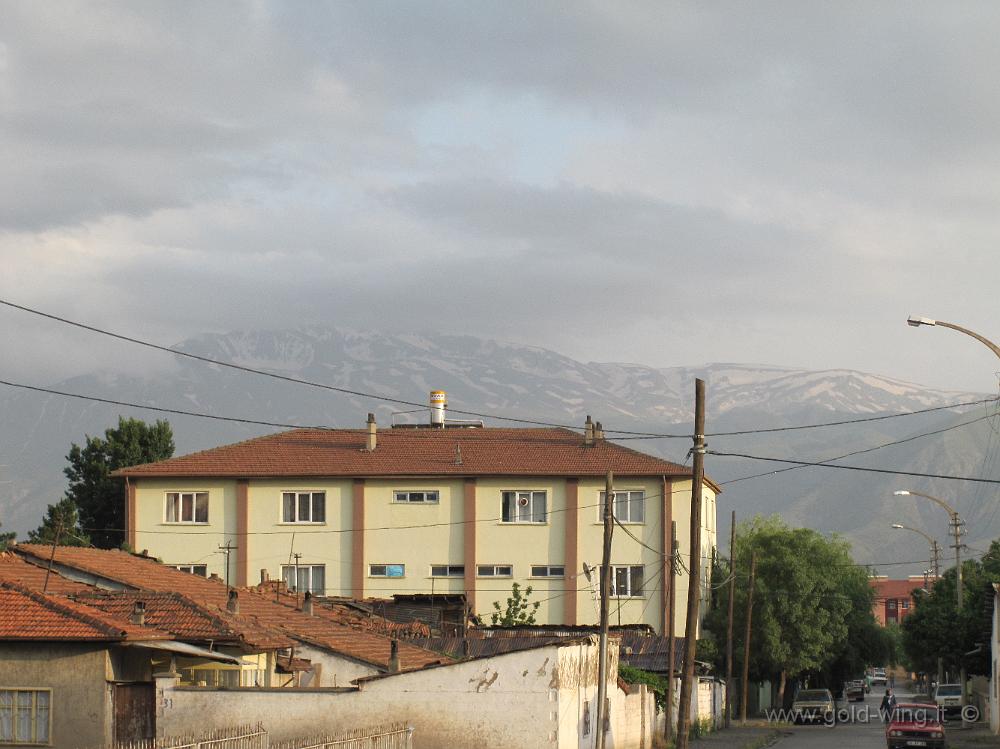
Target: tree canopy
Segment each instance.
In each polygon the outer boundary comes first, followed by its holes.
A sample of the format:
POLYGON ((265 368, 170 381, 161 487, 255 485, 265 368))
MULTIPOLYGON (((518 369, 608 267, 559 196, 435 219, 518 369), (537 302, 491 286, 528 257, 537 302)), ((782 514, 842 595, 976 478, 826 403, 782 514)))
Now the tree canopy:
POLYGON ((103 437, 87 436, 83 447, 73 443, 67 458, 69 465, 63 470, 69 481, 66 499, 71 500, 79 512, 80 527, 86 530, 95 546, 102 548, 116 548, 123 542, 124 514, 123 481, 109 474, 120 468, 166 459, 172 456, 175 448, 171 427, 167 421, 158 420, 151 426, 139 419, 120 417, 117 427, 107 429, 103 437))
POLYGON ((29 543, 48 544, 55 544, 73 546, 87 546, 92 545, 90 539, 80 525, 78 508, 71 498, 65 497, 58 502, 49 505, 42 524, 38 529, 29 532, 28 539, 29 543))
MULTIPOLYGON (((750 672, 752 679, 777 679, 783 685, 787 679, 813 674, 832 684, 861 672, 865 665, 885 662, 889 642, 874 620, 868 571, 851 560, 849 543, 836 537, 828 538, 811 529, 788 527, 779 517, 758 518, 738 524, 733 572, 736 576, 734 656, 737 671, 741 668, 751 552, 756 554, 750 672)), ((705 626, 720 645, 726 641, 729 565, 719 564, 714 576, 717 591, 705 626)))

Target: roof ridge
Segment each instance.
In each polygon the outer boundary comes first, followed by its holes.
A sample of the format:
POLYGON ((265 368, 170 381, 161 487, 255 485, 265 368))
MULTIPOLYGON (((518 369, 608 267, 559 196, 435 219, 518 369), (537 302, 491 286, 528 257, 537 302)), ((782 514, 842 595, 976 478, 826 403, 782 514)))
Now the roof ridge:
POLYGON ((8 581, 0 581, 0 587, 15 590, 43 606, 63 615, 80 619, 108 635, 117 639, 128 639, 128 629, 121 626, 122 622, 110 616, 69 598, 65 601, 73 600, 77 607, 70 606, 62 601, 54 600, 50 594, 39 592, 8 581))

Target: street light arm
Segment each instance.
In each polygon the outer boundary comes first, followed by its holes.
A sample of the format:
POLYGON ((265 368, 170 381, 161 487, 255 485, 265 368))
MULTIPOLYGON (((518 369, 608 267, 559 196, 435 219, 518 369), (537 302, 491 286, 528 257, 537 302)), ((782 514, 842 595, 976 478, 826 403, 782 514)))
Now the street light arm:
POLYGON ((985 345, 1000 359, 1000 346, 999 346, 983 336, 962 326, 938 320, 930 320, 926 318, 911 318, 906 322, 915 327, 922 325, 940 326, 952 329, 974 338, 985 345))
POLYGON ((956 510, 943 500, 934 496, 916 491, 909 490, 904 493, 910 495, 919 496, 930 500, 936 503, 942 507, 953 517, 957 517, 958 514, 956 510))
POLYGON ((925 538, 929 544, 933 546, 936 542, 935 539, 925 532, 918 529, 907 526, 900 524, 892 524, 893 528, 906 530, 914 532, 919 534, 925 538))

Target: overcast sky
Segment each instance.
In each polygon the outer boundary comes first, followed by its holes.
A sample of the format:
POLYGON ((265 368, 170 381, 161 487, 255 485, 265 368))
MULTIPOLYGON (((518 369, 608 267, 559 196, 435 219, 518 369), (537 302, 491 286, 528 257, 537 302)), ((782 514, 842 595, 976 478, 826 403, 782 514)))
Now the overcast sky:
MULTIPOLYGON (((1000 342, 997 289, 1000 285, 1000 7, 995 3, 814 3, 358 2, 354 3, 5 1, 0 6, 0 289, 1 297, 167 344, 201 332, 320 323, 363 329, 465 333, 545 346, 587 361, 632 361, 661 366, 733 362, 863 370, 944 388, 995 391, 1000 363, 985 347, 950 330, 906 327, 908 313, 958 322, 1000 342)), ((94 367, 139 367, 130 350, 96 345, 92 338, 0 308, 1 376, 50 382, 94 367)))

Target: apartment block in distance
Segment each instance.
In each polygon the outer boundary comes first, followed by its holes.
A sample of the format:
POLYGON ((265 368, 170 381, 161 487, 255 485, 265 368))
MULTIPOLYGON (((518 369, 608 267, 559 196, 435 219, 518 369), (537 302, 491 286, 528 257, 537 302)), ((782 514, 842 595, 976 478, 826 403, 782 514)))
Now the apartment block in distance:
MULTIPOLYGON (((607 471, 613 471, 616 524, 612 548, 613 624, 644 623, 665 631, 669 569, 664 556, 672 520, 676 525, 683 569, 677 580, 676 632, 683 632, 690 540, 691 469, 611 442, 589 418, 583 432, 560 428, 496 428, 448 420, 442 391, 433 392, 428 423, 379 429, 371 413, 364 429, 296 429, 116 472, 126 480, 127 542, 182 570, 202 575, 216 574, 239 586, 258 582, 258 576, 284 579, 290 588, 315 595, 384 598, 394 595, 464 594, 468 607, 488 624, 494 601, 505 602, 514 582, 533 589, 531 600, 540 602, 537 623, 567 625, 596 623, 602 544, 601 512, 607 471)), ((716 485, 706 478, 703 485, 702 558, 708 561, 716 544, 716 485)))

